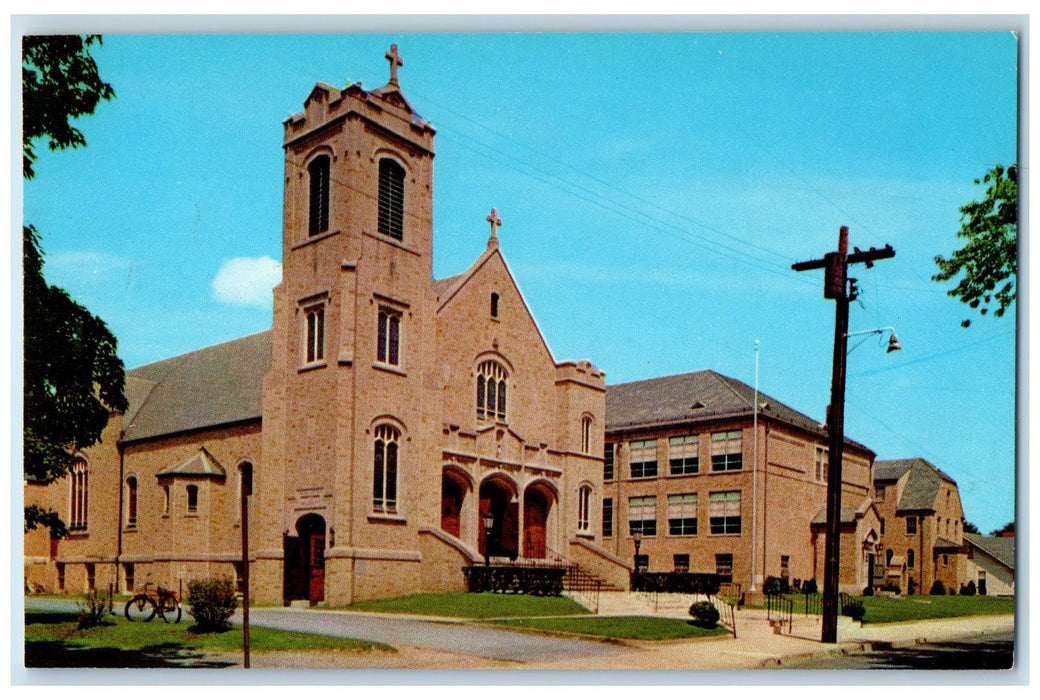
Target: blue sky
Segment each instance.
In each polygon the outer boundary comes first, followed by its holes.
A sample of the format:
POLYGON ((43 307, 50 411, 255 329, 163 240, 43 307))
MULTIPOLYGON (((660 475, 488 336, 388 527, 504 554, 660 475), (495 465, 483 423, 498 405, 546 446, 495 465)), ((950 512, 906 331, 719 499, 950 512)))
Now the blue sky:
POLYGON ((829 398, 834 306, 822 297, 822 273, 791 271, 790 265, 834 250, 840 225, 849 225, 851 246, 894 246, 897 257, 854 272, 863 294, 851 310, 850 331, 895 326, 904 350, 886 355, 883 337, 870 335, 849 353, 846 434, 877 451, 879 459, 923 456, 958 480, 967 517, 987 533, 1015 517, 1015 315, 959 325, 970 312, 931 280, 934 256, 958 248, 959 207, 984 193, 972 180, 1017 158, 1017 38, 1010 32, 711 33, 537 34, 108 35, 94 56, 117 97, 80 122, 89 147, 54 154, 41 147, 36 179, 24 185, 24 220, 40 229, 47 258, 46 276, 108 322, 129 368, 265 329, 271 325, 270 287, 277 281, 281 234, 282 121, 301 106, 316 81, 379 88, 389 77, 384 52, 396 42, 402 55, 401 88, 414 107, 437 128, 434 191, 435 277, 461 273, 485 248, 491 206, 500 214, 502 250, 557 359, 591 359, 615 383, 710 368, 753 385, 757 338, 762 391, 822 421, 829 398))

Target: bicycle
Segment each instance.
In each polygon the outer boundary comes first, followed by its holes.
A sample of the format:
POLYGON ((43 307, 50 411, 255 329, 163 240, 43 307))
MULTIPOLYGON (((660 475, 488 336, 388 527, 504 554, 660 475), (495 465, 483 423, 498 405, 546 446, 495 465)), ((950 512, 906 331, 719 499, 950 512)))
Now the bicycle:
POLYGON ((128 601, 124 609, 125 617, 132 622, 147 622, 151 620, 158 614, 164 622, 177 624, 183 616, 179 598, 176 593, 159 586, 153 587, 149 581, 144 587, 144 592, 136 595, 128 601))

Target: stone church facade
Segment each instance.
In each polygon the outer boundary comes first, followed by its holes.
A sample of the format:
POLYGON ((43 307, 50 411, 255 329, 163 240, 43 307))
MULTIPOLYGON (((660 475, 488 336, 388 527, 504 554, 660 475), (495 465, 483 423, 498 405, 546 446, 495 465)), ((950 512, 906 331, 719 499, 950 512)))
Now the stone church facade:
POLYGON ((54 507, 71 526, 68 538, 50 543, 42 530, 26 537, 26 578, 49 589, 136 588, 146 581, 175 587, 200 576, 241 575, 241 469, 253 470, 250 522, 251 595, 261 601, 323 600, 333 604, 413 592, 464 588, 462 567, 482 560, 576 561, 608 580, 624 581, 628 570, 600 547, 606 377, 589 361, 556 362, 501 255, 494 209, 486 248, 464 273, 445 279, 432 278, 432 186, 435 132, 403 96, 396 73, 401 61, 392 47, 390 81, 371 92, 354 83, 341 90, 319 83, 285 125, 283 280, 275 289, 272 330, 127 372, 128 412, 113 415, 100 443, 82 453, 72 476, 49 486, 27 484, 26 501, 54 507), (486 536, 481 517, 494 517, 486 536))

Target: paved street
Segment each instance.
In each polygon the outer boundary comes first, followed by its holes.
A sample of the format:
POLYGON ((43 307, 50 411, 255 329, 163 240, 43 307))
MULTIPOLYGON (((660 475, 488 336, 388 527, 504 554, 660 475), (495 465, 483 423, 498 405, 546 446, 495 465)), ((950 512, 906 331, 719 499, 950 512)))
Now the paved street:
MULTIPOLYGON (((287 608, 257 608, 250 611, 250 623, 283 629, 373 640, 396 646, 404 645, 450 652, 497 660, 537 664, 560 658, 586 659, 625 654, 627 649, 620 645, 573 638, 562 638, 489 628, 457 621, 434 621, 423 618, 287 608)), ((235 617, 235 622, 241 622, 240 610, 235 617)))

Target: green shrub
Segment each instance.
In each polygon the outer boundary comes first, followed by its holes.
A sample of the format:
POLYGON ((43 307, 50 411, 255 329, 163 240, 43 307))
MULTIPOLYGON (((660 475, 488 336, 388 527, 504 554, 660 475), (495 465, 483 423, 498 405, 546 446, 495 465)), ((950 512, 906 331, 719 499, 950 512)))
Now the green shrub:
POLYGON ((771 576, 767 576, 763 588, 763 592, 767 595, 776 595, 789 594, 791 590, 788 579, 775 577, 771 576))
POLYGON ((872 586, 868 584, 863 590, 862 593, 863 596, 872 596, 874 595, 874 591, 872 586))
POLYGON ((865 614, 865 608, 862 602, 856 601, 851 601, 842 606, 842 614, 851 618, 855 621, 862 621, 865 614))
POLYGON ((884 591, 893 593, 897 595, 901 594, 901 587, 895 583, 883 585, 881 590, 884 591))
POLYGON ((963 595, 973 596, 977 594, 976 587, 974 581, 970 581, 966 584, 962 584, 960 592, 962 596, 963 595))
POLYGON ((812 595, 818 593, 818 585, 815 579, 809 579, 803 583, 802 588, 802 593, 812 595))
POLYGON ((191 616, 195 619, 198 630, 203 632, 222 631, 230 628, 230 619, 237 607, 236 586, 230 578, 219 578, 197 579, 189 582, 187 602, 191 616))
POLYGON ((98 626, 104 623, 104 619, 108 612, 108 599, 106 595, 98 591, 90 591, 84 595, 84 601, 77 601, 78 615, 78 627, 81 629, 86 629, 98 626))
POLYGON ((936 580, 933 584, 930 590, 930 595, 945 595, 947 591, 944 583, 940 580, 936 580))
POLYGON ((703 601, 692 604, 689 611, 695 625, 706 628, 714 628, 720 618, 720 614, 712 603, 703 601))
POLYGON ((912 595, 916 594, 917 590, 917 583, 913 577, 909 577, 908 582, 908 595, 912 595))

